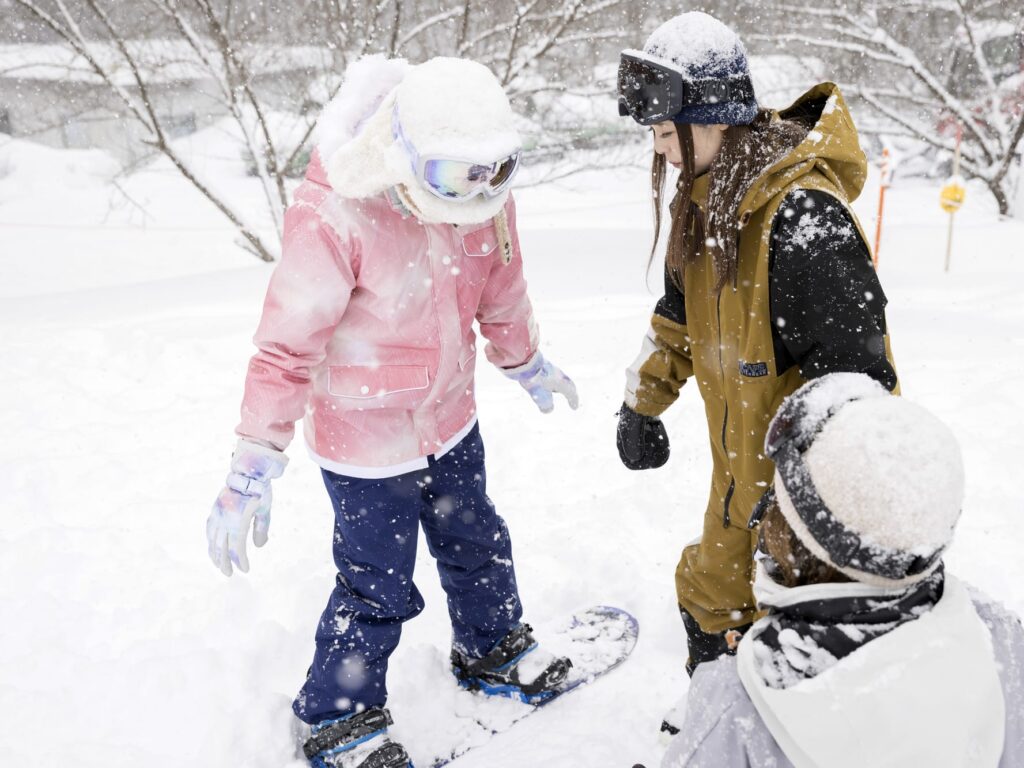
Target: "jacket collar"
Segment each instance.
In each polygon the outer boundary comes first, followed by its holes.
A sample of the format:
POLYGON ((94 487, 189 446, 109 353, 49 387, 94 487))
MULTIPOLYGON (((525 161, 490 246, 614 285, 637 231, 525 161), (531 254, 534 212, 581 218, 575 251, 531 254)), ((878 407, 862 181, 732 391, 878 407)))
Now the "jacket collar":
POLYGON ((311 153, 310 158, 305 175, 306 180, 325 187, 330 188, 331 186, 329 182, 321 160, 319 149, 314 149, 311 153))
POLYGON ((691 200, 699 206, 702 210, 706 211, 710 184, 710 173, 706 172, 694 178, 691 194, 691 200))
MULTIPOLYGON (((329 189, 333 189, 329 181, 320 156, 319 149, 314 149, 311 153, 305 174, 305 180, 329 189)), ((392 210, 404 217, 413 215, 411 211, 404 205, 392 187, 381 194, 387 201, 392 210)))

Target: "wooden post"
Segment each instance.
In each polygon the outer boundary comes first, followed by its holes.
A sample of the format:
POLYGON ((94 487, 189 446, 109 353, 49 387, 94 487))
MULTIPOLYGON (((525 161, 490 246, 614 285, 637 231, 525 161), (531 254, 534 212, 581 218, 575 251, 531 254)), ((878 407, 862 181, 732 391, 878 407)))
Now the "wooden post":
POLYGON ((877 219, 873 258, 874 269, 878 270, 880 244, 884 207, 885 192, 888 185, 889 169, 889 150, 884 147, 881 162, 881 173, 877 219))

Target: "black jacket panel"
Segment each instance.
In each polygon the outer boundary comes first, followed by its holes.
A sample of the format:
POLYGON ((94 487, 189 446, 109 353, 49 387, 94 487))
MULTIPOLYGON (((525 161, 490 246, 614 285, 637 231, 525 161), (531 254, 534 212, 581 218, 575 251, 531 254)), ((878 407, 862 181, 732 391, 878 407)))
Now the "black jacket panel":
POLYGON ((896 373, 886 356, 884 337, 886 332, 884 312, 887 301, 873 266, 870 253, 846 207, 828 193, 814 190, 796 190, 787 196, 773 222, 770 256, 770 297, 776 367, 779 374, 796 364, 803 378, 811 379, 833 372, 865 372, 892 391, 897 383, 896 373))

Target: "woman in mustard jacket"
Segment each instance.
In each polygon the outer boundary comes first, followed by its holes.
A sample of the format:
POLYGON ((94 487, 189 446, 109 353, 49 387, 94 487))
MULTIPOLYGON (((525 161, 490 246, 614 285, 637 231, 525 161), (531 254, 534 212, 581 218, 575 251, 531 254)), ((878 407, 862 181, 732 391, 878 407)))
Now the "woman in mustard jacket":
POLYGON ((679 169, 667 243, 664 296, 657 302, 640 354, 627 371, 627 385, 616 436, 622 461, 633 470, 661 466, 669 456, 668 434, 658 417, 675 402, 685 382, 694 380, 705 405, 713 469, 701 540, 684 549, 676 571, 677 598, 689 638, 688 670, 731 650, 756 613, 751 587, 756 536, 746 526, 753 510, 771 482, 774 464, 762 452, 767 425, 783 399, 806 381, 833 371, 865 372, 892 392, 897 389, 884 312, 886 300, 873 267, 864 234, 849 205, 862 191, 867 165, 843 97, 833 83, 815 85, 787 109, 772 112, 757 105, 743 44, 730 29, 705 13, 684 13, 659 27, 640 50, 623 51, 619 73, 620 112, 649 127, 654 137, 653 180, 655 216, 659 226, 667 164, 679 169))

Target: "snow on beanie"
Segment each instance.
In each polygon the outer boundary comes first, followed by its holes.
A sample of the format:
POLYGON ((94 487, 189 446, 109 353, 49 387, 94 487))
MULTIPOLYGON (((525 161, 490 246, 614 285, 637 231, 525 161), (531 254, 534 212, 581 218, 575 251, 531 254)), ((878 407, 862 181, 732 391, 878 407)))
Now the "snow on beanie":
MULTIPOLYGON (((645 42, 643 52, 649 56, 669 62, 684 73, 684 78, 691 82, 710 80, 736 80, 750 77, 745 48, 737 35, 727 26, 710 15, 696 11, 681 14, 660 25, 645 42)), ((672 119, 676 122, 702 124, 746 125, 753 121, 758 109, 756 98, 742 101, 725 100, 714 103, 696 104, 683 107, 682 111, 672 119)))
POLYGON ((798 461, 792 452, 774 450, 776 465, 775 486, 779 507, 797 536, 816 556, 857 581, 884 587, 902 587, 922 580, 938 566, 960 514, 964 485, 964 470, 958 442, 949 428, 926 409, 901 397, 894 396, 864 374, 836 373, 814 380, 789 397, 772 422, 798 417, 788 428, 802 446, 798 461), (816 515, 808 513, 808 482, 823 506, 816 515), (802 463, 804 471, 794 471, 795 463, 802 463))
POLYGON ((515 127, 516 119, 506 94, 498 80, 486 66, 472 60, 447 57, 436 57, 411 68, 396 91, 396 105, 403 132, 421 155, 459 158, 484 162, 499 159, 522 148, 522 139, 515 127))

